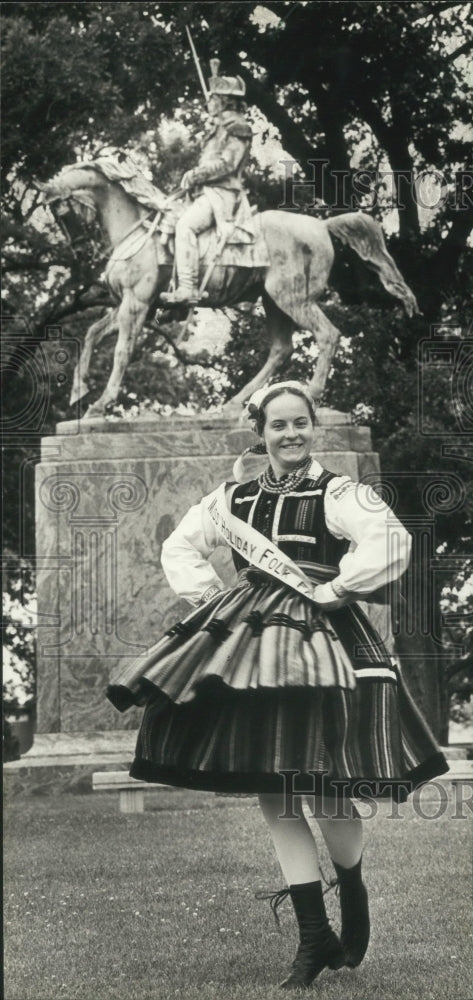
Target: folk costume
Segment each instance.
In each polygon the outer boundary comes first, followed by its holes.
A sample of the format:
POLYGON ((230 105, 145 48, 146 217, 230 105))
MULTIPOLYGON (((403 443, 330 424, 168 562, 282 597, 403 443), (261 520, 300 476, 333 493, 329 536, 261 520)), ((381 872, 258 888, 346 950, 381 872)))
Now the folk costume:
POLYGON ((245 483, 222 485, 191 508, 164 544, 161 562, 172 589, 197 607, 176 624, 149 651, 120 672, 108 690, 108 697, 121 712, 133 705, 146 705, 131 775, 145 780, 223 792, 251 793, 287 790, 288 772, 293 789, 350 795, 391 795, 402 800, 417 785, 447 770, 446 762, 405 686, 396 663, 357 602, 342 603, 348 598, 368 596, 404 573, 409 557, 409 535, 388 507, 369 488, 328 472, 313 458, 300 473, 271 484, 265 476, 245 483), (226 590, 208 559, 218 544, 230 544, 238 578, 235 586, 226 590), (305 595, 316 584, 317 602, 305 595), (292 587, 291 566, 297 573, 292 587))
POLYGON ((162 299, 167 305, 198 302, 198 235, 215 225, 221 234, 231 230, 235 225, 237 214, 239 225, 244 226, 251 214, 247 199, 243 189, 243 175, 252 141, 252 132, 242 113, 236 108, 224 108, 228 98, 233 103, 239 103, 245 95, 245 83, 241 77, 224 77, 218 75, 219 60, 211 60, 212 74, 209 80, 209 95, 220 98, 222 107, 205 139, 198 165, 183 176, 181 186, 191 194, 192 202, 177 222, 175 231, 176 245, 176 266, 179 285, 176 291, 162 294, 162 299))
MULTIPOLYGON (((401 801, 418 784, 447 770, 446 762, 405 687, 396 664, 358 603, 400 577, 409 562, 410 537, 392 512, 370 489, 327 471, 308 454, 311 436, 301 430, 304 456, 278 479, 270 467, 257 478, 244 481, 244 455, 234 465, 235 482, 223 484, 190 509, 162 547, 162 563, 171 588, 197 607, 184 620, 174 625, 158 643, 113 680, 107 695, 122 712, 133 704, 146 705, 130 775, 146 780, 231 793, 257 793, 288 887, 257 897, 270 900, 274 915, 284 898, 291 898, 299 929, 299 945, 289 974, 280 985, 285 991, 308 987, 323 969, 359 966, 367 950, 370 934, 368 896, 361 872, 362 850, 361 820, 355 808, 353 815, 316 817, 334 865, 340 894, 341 938, 331 928, 325 908, 317 848, 303 811, 301 794, 290 797, 294 813, 289 824, 282 813, 282 792, 308 792, 333 803, 333 796, 389 795, 401 801), (230 545, 237 576, 236 585, 226 589, 208 559, 218 544, 230 545)), ((278 383, 277 392, 303 396, 315 423, 314 402, 300 383, 278 383)), ((261 424, 274 387, 255 393, 250 402, 261 424)), ((308 428, 308 417, 288 418, 290 407, 275 420, 284 428, 277 440, 283 440, 288 426, 308 428)))

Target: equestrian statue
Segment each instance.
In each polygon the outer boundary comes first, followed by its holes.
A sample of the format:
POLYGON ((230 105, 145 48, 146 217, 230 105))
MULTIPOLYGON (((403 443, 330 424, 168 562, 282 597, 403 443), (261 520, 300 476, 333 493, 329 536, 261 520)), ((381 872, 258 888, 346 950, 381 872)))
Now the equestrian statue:
POLYGON ((210 134, 206 137, 198 166, 186 172, 181 181, 181 188, 193 201, 178 220, 175 228, 175 260, 178 282, 178 288, 170 293, 162 293, 161 300, 168 304, 197 304, 199 297, 198 281, 199 265, 198 236, 215 225, 222 238, 229 237, 237 225, 244 226, 246 220, 250 222, 249 231, 251 235, 251 214, 243 186, 243 173, 248 159, 252 138, 252 132, 242 113, 246 87, 241 77, 231 78, 218 75, 219 60, 211 60, 212 75, 209 81, 208 111, 212 124, 210 134))
POLYGON ((387 250, 381 226, 367 214, 354 212, 323 219, 281 210, 252 212, 243 187, 243 176, 251 145, 251 130, 244 117, 245 82, 239 77, 220 77, 218 60, 212 60, 207 95, 212 127, 204 141, 198 165, 184 174, 178 195, 167 196, 145 178, 129 157, 112 155, 67 166, 47 184, 37 185, 68 238, 72 241, 68 220, 72 212, 87 221, 95 216, 110 254, 104 277, 113 305, 87 332, 73 380, 71 404, 88 394, 87 376, 94 347, 107 335, 118 332, 112 371, 101 397, 90 405, 84 417, 101 416, 116 399, 139 334, 148 320, 158 321, 164 310, 193 310, 195 306, 217 308, 255 300, 261 295, 267 319, 271 347, 264 366, 225 406, 240 407, 256 389, 264 385, 291 355, 293 331, 300 329, 311 331, 320 350, 310 386, 314 399, 320 403, 340 334, 317 303, 328 284, 335 254, 333 236, 352 248, 378 276, 385 289, 401 301, 409 317, 418 311, 416 299, 387 250))

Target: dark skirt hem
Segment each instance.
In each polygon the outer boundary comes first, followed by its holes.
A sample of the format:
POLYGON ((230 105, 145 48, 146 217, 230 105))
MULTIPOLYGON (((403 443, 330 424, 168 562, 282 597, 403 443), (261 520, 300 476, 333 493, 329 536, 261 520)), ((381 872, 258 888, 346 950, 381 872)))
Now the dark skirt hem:
MULTIPOLYGON (((203 691, 212 691, 223 696, 236 696, 241 697, 242 691, 233 687, 221 677, 209 675, 196 683, 193 695, 184 702, 179 703, 162 691, 159 687, 146 678, 140 678, 133 690, 124 685, 116 684, 109 684, 106 690, 106 697, 118 711, 124 712, 133 707, 143 708, 152 700, 158 699, 164 704, 173 705, 191 704, 203 691)), ((280 691, 284 689, 290 692, 297 690, 311 691, 322 690, 339 690, 341 685, 307 685, 304 689, 299 685, 287 685, 286 689, 282 686, 261 686, 247 691, 251 698, 256 693, 280 691)), ((357 677, 357 683, 365 685, 375 685, 380 683, 379 676, 365 677, 357 677)), ((392 664, 388 662, 379 664, 379 668, 387 668, 395 675, 398 669, 392 664)), ((396 685, 396 678, 392 677, 382 677, 382 684, 396 685)))
POLYGON ((346 779, 329 778, 327 774, 293 772, 289 771, 273 774, 236 772, 227 774, 183 769, 166 766, 145 759, 135 758, 130 770, 130 777, 152 783, 167 784, 197 790, 232 794, 289 793, 334 797, 367 799, 390 798, 397 802, 404 802, 417 787, 447 772, 450 768, 442 752, 437 752, 401 778, 368 779, 363 777, 346 779))

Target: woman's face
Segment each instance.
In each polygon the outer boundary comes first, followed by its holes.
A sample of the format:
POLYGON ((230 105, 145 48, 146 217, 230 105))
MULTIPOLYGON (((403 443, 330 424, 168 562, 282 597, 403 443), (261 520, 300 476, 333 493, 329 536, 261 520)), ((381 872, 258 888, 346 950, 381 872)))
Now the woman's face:
POLYGON ((274 473, 278 478, 291 471, 300 461, 309 456, 313 442, 314 432, 308 403, 300 396, 288 392, 280 395, 269 401, 264 408, 265 416, 265 424, 263 430, 263 436, 274 473))

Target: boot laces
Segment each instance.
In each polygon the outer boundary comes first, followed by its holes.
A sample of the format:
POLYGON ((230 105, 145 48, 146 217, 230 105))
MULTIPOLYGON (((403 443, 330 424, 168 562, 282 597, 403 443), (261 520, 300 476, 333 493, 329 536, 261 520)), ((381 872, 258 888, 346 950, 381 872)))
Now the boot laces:
POLYGON ((340 882, 339 877, 335 876, 328 880, 327 879, 320 865, 319 866, 323 882, 324 882, 327 888, 323 890, 323 895, 325 895, 333 889, 335 890, 335 894, 338 898, 340 894, 340 882))
MULTIPOLYGON (((281 933, 280 917, 278 912, 279 908, 288 896, 290 896, 290 887, 286 887, 272 892, 260 891, 255 892, 255 898, 264 901, 268 900, 279 932, 281 933)), ((323 891, 323 896, 335 888, 335 893, 338 898, 340 890, 339 878, 334 877, 328 881, 322 869, 320 868, 322 879, 327 887, 323 891)))
POLYGON ((271 910, 275 919, 279 932, 281 932, 280 918, 278 911, 279 908, 286 898, 290 895, 290 890, 288 886, 279 890, 271 892, 261 891, 257 891, 255 894, 255 898, 259 900, 269 900, 271 910))

